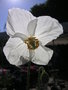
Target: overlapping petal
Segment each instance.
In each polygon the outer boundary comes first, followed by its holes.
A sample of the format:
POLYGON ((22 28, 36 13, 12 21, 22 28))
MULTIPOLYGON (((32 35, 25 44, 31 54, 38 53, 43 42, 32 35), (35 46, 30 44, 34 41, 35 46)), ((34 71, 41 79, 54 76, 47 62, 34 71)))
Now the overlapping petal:
POLYGON ((35 35, 42 43, 44 45, 45 45, 54 39, 56 39, 59 35, 63 33, 63 28, 59 22, 55 19, 49 16, 43 16, 36 18, 38 19, 37 24, 35 35))
POLYGON ((51 58, 53 54, 53 51, 51 49, 45 48, 45 49, 41 46, 39 46, 35 51, 34 50, 35 54, 32 59, 32 62, 39 65, 47 65, 51 58))
POLYGON ((11 37, 14 38, 19 38, 23 41, 27 39, 28 37, 25 35, 21 33, 16 33, 11 37))
POLYGON ((37 26, 37 19, 33 19, 35 20, 31 20, 28 25, 27 28, 29 35, 30 36, 34 36, 35 35, 35 31, 37 26))
POLYGON ((6 55, 7 60, 12 64, 17 65, 15 66, 21 65, 25 63, 29 60, 29 51, 26 44, 19 38, 10 38, 6 44, 3 50, 5 55, 6 55))
POLYGON ((7 32, 9 36, 11 36, 15 34, 16 33, 22 33, 28 36, 28 32, 27 29, 28 23, 32 20, 36 18, 28 11, 23 9, 16 8, 12 8, 14 9, 9 9, 7 22, 7 26, 6 29, 7 27, 7 32))

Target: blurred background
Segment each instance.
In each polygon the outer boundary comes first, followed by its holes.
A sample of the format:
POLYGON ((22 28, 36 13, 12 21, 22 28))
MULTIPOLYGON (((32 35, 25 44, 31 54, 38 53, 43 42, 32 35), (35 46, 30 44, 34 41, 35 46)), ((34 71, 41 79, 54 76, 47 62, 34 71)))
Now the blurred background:
MULTIPOLYGON (((8 9, 11 8, 16 7, 25 9, 30 11, 33 15, 37 17, 39 16, 43 16, 43 15, 47 16, 47 15, 57 19, 62 25, 64 30, 64 33, 61 35, 55 40, 54 40, 46 45, 48 47, 54 50, 54 54, 51 60, 47 66, 45 66, 45 68, 49 74, 52 71, 50 70, 56 71, 57 68, 58 72, 57 78, 59 75, 59 78, 66 81, 67 84, 68 80, 68 12, 67 14, 68 10, 68 4, 67 0, 0 0, 0 68, 1 74, 3 69, 10 70, 12 72, 17 73, 13 75, 17 76, 16 75, 19 70, 16 66, 12 65, 10 65, 8 61, 6 59, 3 53, 3 48, 9 37, 6 33, 6 24, 8 12, 8 9)), ((68 90, 68 88, 64 89, 67 90, 68 90)), ((61 89, 57 89, 55 90, 59 90, 61 89)), ((32 65, 34 65, 33 63, 32 65)), ((5 72, 7 72, 6 70, 5 72)), ((20 71, 19 73, 21 73, 20 71)))

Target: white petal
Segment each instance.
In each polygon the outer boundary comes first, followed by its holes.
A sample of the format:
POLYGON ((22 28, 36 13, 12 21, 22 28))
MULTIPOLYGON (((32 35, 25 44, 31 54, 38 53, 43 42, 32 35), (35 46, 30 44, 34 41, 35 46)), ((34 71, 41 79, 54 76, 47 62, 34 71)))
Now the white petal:
POLYGON ((36 28, 37 24, 37 19, 33 19, 35 20, 30 21, 27 27, 28 32, 30 36, 33 36, 35 33, 36 28))
POLYGON ((17 37, 21 39, 23 41, 27 39, 28 37, 25 35, 21 33, 15 33, 12 37, 12 38, 16 38, 17 37))
POLYGON ((35 35, 42 43, 44 45, 45 45, 54 39, 56 39, 59 35, 63 33, 63 28, 59 22, 55 19, 51 17, 47 16, 43 16, 36 18, 38 19, 37 24, 35 35))
POLYGON ((29 58, 31 59, 29 59, 31 62, 35 54, 35 51, 33 50, 29 50, 29 58))
POLYGON ((10 38, 3 49, 5 55, 8 61, 12 64, 17 65, 15 66, 21 65, 25 63, 29 60, 29 50, 27 49, 27 45, 24 43, 23 42, 21 39, 17 38, 10 38), (24 60, 25 60, 25 61, 24 62, 24 60))
POLYGON ((47 65, 51 58, 53 54, 53 51, 51 49, 44 47, 44 48, 41 46, 40 46, 35 50, 35 54, 32 60, 33 63, 41 65, 47 65))
POLYGON ((26 35, 28 35, 27 28, 28 23, 32 20, 36 18, 28 11, 23 9, 16 8, 12 8, 14 9, 9 9, 8 15, 7 26, 7 31, 8 35, 12 36, 13 34, 18 33, 22 33, 26 35))
POLYGON ((49 61, 51 59, 53 54, 53 50, 42 45, 40 46, 44 49, 46 50, 44 51, 47 51, 49 55, 49 61))

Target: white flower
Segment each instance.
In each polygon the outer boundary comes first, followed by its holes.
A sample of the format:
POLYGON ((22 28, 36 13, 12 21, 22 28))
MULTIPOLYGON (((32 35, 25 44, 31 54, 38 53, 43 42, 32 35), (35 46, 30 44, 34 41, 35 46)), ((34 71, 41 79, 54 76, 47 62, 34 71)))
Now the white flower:
POLYGON ((22 9, 16 8, 12 8, 14 9, 10 9, 8 14, 7 27, 7 33, 10 37, 3 49, 5 55, 8 61, 12 64, 16 65, 16 66, 24 64, 30 60, 31 60, 31 62, 41 65, 45 65, 48 64, 48 63, 51 58, 53 54, 53 51, 50 49, 46 47, 43 46, 46 45, 46 44, 54 39, 56 39, 59 35, 63 33, 63 28, 59 22, 55 19, 49 16, 43 16, 37 17, 37 18, 33 16, 30 12, 22 9))

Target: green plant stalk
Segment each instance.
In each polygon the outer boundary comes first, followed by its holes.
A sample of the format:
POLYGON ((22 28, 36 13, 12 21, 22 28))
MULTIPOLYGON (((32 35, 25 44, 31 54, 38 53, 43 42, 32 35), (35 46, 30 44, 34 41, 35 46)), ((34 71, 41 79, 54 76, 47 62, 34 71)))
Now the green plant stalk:
POLYGON ((36 89, 41 90, 41 86, 40 88, 41 84, 42 78, 45 73, 46 73, 44 67, 42 65, 39 69, 38 74, 38 88, 36 89))
POLYGON ((31 61, 28 62, 27 74, 27 89, 25 90, 29 90, 30 86, 30 71, 31 61))
POLYGON ((40 69, 38 72, 38 85, 37 90, 40 90, 40 69))

